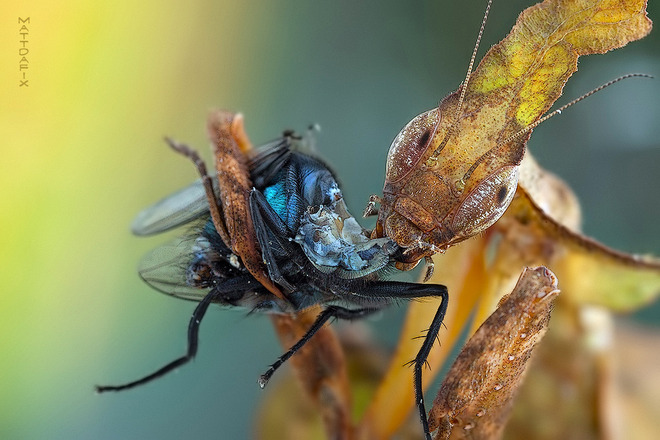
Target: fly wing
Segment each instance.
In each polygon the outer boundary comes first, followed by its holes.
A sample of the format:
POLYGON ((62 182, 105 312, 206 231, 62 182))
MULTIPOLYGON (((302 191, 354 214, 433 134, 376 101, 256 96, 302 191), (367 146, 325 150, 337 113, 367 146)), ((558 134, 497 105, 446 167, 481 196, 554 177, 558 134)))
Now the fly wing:
MULTIPOLYGON (((136 217, 131 226, 132 232, 138 236, 149 236, 170 230, 193 221, 209 212, 208 201, 201 179, 198 179, 190 185, 166 197, 141 211, 136 217)), ((286 137, 271 142, 261 147, 256 157, 251 160, 252 174, 258 177, 259 182, 254 182, 257 187, 264 186, 265 182, 270 181, 288 159, 290 155, 290 142, 286 137)), ((216 195, 220 194, 217 176, 212 176, 214 190, 216 195)))
POLYGON ((211 290, 202 283, 194 283, 195 269, 195 262, 204 258, 199 241, 195 235, 190 236, 176 239, 171 242, 154 249, 141 260, 138 267, 139 276, 153 288, 168 295, 187 300, 200 301, 211 290))
MULTIPOLYGON (((199 179, 188 186, 166 197, 141 211, 136 217, 131 226, 132 231, 135 235, 142 236, 151 235, 164 232, 190 222, 209 212, 209 208, 206 194, 201 179, 199 179)), ((219 191, 217 177, 213 176, 213 184, 217 195, 219 191)))
POLYGON ((257 154, 250 159, 249 165, 251 177, 254 186, 258 189, 263 190, 263 188, 271 184, 281 169, 289 160, 291 156, 292 138, 285 137, 270 142, 262 146, 257 150, 257 154))

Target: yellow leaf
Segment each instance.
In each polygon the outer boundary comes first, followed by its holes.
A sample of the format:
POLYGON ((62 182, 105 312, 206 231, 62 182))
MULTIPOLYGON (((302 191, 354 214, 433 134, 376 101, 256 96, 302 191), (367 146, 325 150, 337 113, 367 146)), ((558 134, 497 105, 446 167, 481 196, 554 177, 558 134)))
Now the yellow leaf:
POLYGON ((563 287, 566 291, 566 299, 577 304, 590 304, 599 305, 615 311, 629 311, 640 307, 657 298, 660 293, 660 260, 649 257, 630 255, 609 248, 568 228, 555 220, 538 206, 521 186, 518 191, 518 195, 511 204, 506 216, 512 216, 530 228, 536 228, 536 235, 551 240, 562 257, 557 259, 553 267, 561 279, 563 287))
POLYGON ((515 117, 520 127, 528 126, 541 117, 561 94, 563 86, 567 80, 577 69, 577 56, 604 52, 621 47, 630 42, 644 37, 651 30, 651 22, 645 14, 646 0, 607 1, 603 0, 547 0, 522 12, 511 33, 502 41, 490 49, 481 62, 469 84, 466 98, 467 102, 480 101, 484 104, 499 106, 505 112, 515 112, 515 117))

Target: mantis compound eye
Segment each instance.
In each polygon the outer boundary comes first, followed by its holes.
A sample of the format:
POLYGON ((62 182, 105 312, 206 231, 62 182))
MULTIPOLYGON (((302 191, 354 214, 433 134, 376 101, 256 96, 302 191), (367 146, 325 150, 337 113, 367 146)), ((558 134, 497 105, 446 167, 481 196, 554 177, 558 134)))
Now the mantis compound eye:
POLYGON ((395 182, 407 176, 416 166, 426 151, 434 136, 439 118, 439 111, 437 108, 421 114, 412 119, 401 131, 393 141, 389 151, 387 159, 386 180, 390 182, 395 182))
POLYGON ((489 176, 473 188, 456 210, 451 227, 453 231, 460 231, 460 235, 467 238, 483 231, 496 222, 505 212, 512 200, 517 188, 519 166, 505 166, 489 176))

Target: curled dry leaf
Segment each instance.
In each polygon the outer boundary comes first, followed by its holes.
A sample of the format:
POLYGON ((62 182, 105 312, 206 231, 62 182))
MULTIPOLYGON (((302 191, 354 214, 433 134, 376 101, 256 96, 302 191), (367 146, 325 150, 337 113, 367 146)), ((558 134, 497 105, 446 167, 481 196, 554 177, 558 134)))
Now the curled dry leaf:
POLYGON ((604 309, 586 306, 575 308, 566 299, 568 294, 562 281, 562 294, 555 304, 550 327, 542 342, 536 349, 526 378, 518 392, 511 417, 505 429, 505 439, 525 439, 530 438, 541 440, 570 439, 621 439, 615 433, 620 432, 621 422, 629 423, 621 418, 620 402, 614 386, 615 366, 612 361, 616 354, 611 343, 614 330, 614 325, 611 313, 604 309))
POLYGON ((435 439, 455 438, 488 439, 500 438, 510 412, 516 392, 523 379, 533 349, 546 332, 554 300, 559 292, 555 275, 544 267, 525 269, 513 291, 502 299, 497 309, 480 327, 464 347, 449 371, 439 391, 430 414, 431 429, 439 429, 435 439))

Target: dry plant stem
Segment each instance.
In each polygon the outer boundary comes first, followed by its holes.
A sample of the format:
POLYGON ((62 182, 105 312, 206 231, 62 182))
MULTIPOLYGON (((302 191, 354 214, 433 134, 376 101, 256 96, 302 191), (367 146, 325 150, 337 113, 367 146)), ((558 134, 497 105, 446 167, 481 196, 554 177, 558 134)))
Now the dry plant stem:
MULTIPOLYGON (((330 326, 326 325, 317 332, 290 360, 299 381, 308 397, 312 400, 320 411, 328 439, 345 439, 349 440, 354 438, 354 429, 351 419, 352 405, 345 360, 342 348, 336 335, 330 326)), ((287 349, 300 340, 314 322, 319 312, 319 308, 312 308, 294 315, 273 315, 271 319, 283 347, 287 349)))
POLYGON ((547 328, 554 299, 558 293, 556 276, 544 267, 525 270, 511 294, 503 298, 497 309, 482 325, 467 343, 452 366, 439 391, 429 417, 430 429, 438 429, 435 439, 461 438, 480 439, 500 439, 507 422, 517 389, 522 382, 533 349, 543 336, 547 328))
POLYGON ((231 242, 227 244, 236 255, 240 256, 243 263, 248 270, 263 286, 280 299, 284 299, 284 295, 269 277, 258 245, 258 241, 249 209, 249 194, 252 187, 245 152, 251 148, 247 135, 243 130, 242 117, 236 123, 234 114, 223 111, 215 111, 210 114, 208 122, 208 133, 212 143, 219 186, 222 190, 220 196, 220 201, 225 214, 224 220, 231 242))

